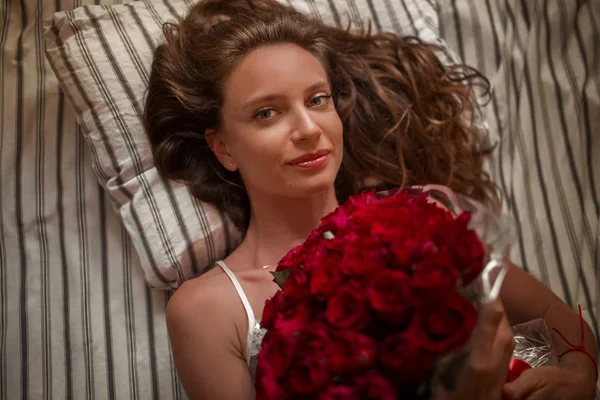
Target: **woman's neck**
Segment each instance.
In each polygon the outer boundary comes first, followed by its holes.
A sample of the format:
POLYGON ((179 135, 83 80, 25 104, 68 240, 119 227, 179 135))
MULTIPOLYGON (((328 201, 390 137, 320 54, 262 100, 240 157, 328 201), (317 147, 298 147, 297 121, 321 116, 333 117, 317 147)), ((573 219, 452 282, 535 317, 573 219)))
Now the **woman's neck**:
POLYGON ((246 254, 253 258, 253 267, 262 267, 268 265, 274 265, 290 250, 304 241, 314 229, 318 227, 321 218, 339 206, 333 188, 309 198, 301 199, 277 198, 270 196, 251 196, 251 204, 252 212, 247 233, 241 246, 246 254))

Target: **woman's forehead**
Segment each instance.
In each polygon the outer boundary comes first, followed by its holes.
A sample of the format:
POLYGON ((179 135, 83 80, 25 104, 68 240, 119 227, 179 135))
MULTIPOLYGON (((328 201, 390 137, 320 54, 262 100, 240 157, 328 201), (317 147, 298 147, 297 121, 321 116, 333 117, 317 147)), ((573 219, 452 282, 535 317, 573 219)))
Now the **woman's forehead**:
POLYGON ((319 60, 308 51, 294 44, 279 44, 260 47, 248 54, 230 73, 223 86, 225 101, 240 108, 256 99, 295 94, 301 91, 305 91, 317 86, 328 86, 328 75, 319 60))

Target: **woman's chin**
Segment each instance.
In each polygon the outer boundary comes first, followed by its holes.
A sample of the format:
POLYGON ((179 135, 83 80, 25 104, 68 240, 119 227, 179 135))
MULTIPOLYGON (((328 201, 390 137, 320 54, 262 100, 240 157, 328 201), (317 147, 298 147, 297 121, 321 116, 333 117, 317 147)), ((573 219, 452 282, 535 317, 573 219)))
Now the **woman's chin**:
POLYGON ((312 182, 308 184, 303 188, 299 188, 301 193, 299 197, 310 198, 317 196, 325 195, 329 193, 333 193, 335 197, 335 189, 334 182, 330 180, 325 180, 322 182, 312 182))

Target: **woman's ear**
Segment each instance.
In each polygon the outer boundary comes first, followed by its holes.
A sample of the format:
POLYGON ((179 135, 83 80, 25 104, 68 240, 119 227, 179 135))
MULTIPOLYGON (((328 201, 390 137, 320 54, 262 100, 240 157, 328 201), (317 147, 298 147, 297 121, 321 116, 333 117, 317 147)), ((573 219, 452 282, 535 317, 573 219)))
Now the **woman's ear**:
POLYGON ((232 172, 237 170, 237 166, 230 153, 229 152, 223 133, 218 132, 214 129, 206 129, 205 132, 205 137, 207 141, 208 145, 224 168, 232 172))

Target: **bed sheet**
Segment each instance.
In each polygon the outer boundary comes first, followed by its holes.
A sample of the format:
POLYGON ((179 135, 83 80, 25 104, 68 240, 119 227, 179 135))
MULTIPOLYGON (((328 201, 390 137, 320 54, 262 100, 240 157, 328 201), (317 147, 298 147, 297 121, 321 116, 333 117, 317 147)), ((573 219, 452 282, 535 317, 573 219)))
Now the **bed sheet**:
MULTIPOLYGON (((487 76, 492 86, 491 101, 483 108, 491 136, 497 147, 490 164, 491 175, 503 191, 505 211, 513 215, 518 225, 519 237, 512 249, 511 259, 541 280, 574 309, 581 305, 584 316, 596 335, 600 339, 600 135, 597 130, 600 125, 600 0, 502 0, 437 0, 437 8, 441 35, 466 63, 475 66, 487 76)), ((600 400, 600 383, 595 397, 600 400)))
POLYGON ((486 75, 492 86, 491 100, 484 109, 492 140, 497 144, 490 167, 491 174, 503 191, 505 211, 515 216, 520 234, 512 250, 512 259, 537 277, 572 307, 582 306, 586 318, 599 338, 600 280, 600 136, 597 131, 600 121, 600 0, 577 1, 515 0, 496 1, 462 0, 438 0, 438 12, 441 35, 465 62, 476 67, 486 75))
MULTIPOLYGON (((181 399, 185 397, 175 375, 163 318, 168 294, 146 287, 136 253, 93 174, 91 157, 71 111, 42 53, 42 23, 56 11, 70 9, 87 3, 70 0, 6 0, 0 4, 0 399, 181 399)), ((490 128, 499 145, 489 169, 504 191, 507 210, 519 220, 520 236, 512 257, 573 305, 581 304, 598 335, 600 210, 600 136, 595 133, 600 112, 600 1, 484 0, 438 0, 436 4, 443 36, 467 63, 474 64, 489 77, 494 88, 493 101, 486 107, 490 128)), ((351 8, 352 0, 338 1, 338 8, 351 8)))
POLYGON ((149 289, 145 284, 138 258, 124 229, 95 178, 88 148, 43 53, 42 24, 57 10, 74 8, 85 3, 68 0, 7 0, 0 4, 0 274, 0 399, 181 399, 185 396, 175 376, 164 319, 167 292, 149 289))

